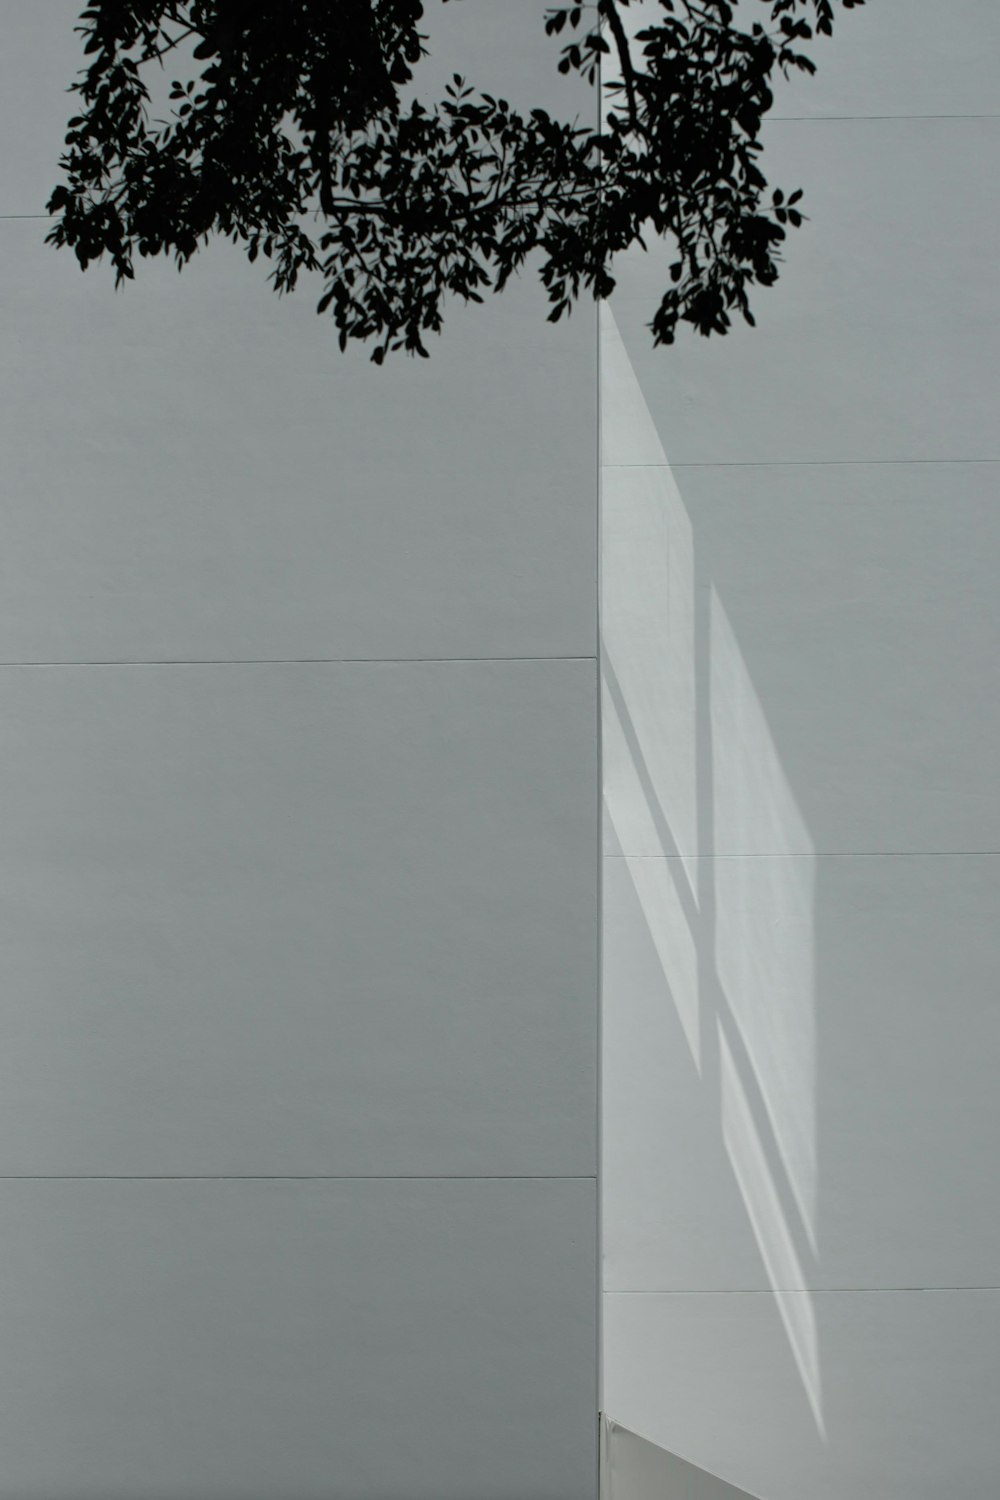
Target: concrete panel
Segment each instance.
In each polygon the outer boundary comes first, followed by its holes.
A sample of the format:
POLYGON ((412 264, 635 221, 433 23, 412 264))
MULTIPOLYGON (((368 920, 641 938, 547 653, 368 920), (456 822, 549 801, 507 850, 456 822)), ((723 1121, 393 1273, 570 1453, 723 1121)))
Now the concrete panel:
POLYGON ((808 1394, 789 1348, 781 1317, 771 1297, 754 1293, 710 1295, 609 1295, 605 1300, 605 1410, 647 1439, 768 1500, 842 1500, 846 1494, 872 1500, 979 1500, 995 1491, 995 1352, 1000 1330, 1000 1292, 993 1290, 819 1293, 807 1304, 817 1330, 820 1380, 815 1397, 808 1394))
POLYGON ((545 298, 527 281, 480 309, 456 310, 429 361, 398 359, 379 371, 359 349, 340 355, 331 321, 316 317, 312 291, 280 300, 231 245, 202 250, 181 278, 168 262, 144 263, 135 283, 116 296, 109 272, 96 266, 83 277, 72 257, 43 245, 44 224, 29 220, 0 224, 5 273, 1 290, 7 355, 0 380, 0 478, 6 539, 0 571, 0 661, 248 659, 593 655, 596 629, 596 315, 592 306, 558 329, 545 322, 545 298))
POLYGON ((1000 736, 1000 714, 995 695, 984 691, 1000 651, 996 580, 1000 567, 1000 464, 956 464, 607 468, 603 501, 607 738, 606 789, 623 851, 630 854, 987 851, 1000 847, 995 748, 1000 736))
POLYGON ((992 0, 951 0, 944 6, 937 0, 867 0, 862 9, 847 13, 839 7, 833 37, 815 40, 806 50, 818 67, 812 78, 797 71, 791 80, 780 79, 775 89, 775 116, 918 116, 995 114, 1000 112, 1000 76, 996 65, 1000 50, 1000 13, 992 0))
POLYGON ((4 1352, 0 1382, 1 1495, 10 1500, 353 1500, 360 1496, 454 1500, 592 1500, 596 1489, 594 1183, 579 1181, 358 1181, 348 1182, 3 1182, 0 1186, 0 1319, 4 1352))
POLYGON ((81 38, 73 30, 85 5, 75 0, 0 0, 0 26, 5 41, 0 66, 0 128, 8 147, 0 164, 0 215, 44 214, 46 201, 60 177, 58 161, 63 151, 67 120, 76 113, 75 96, 66 92, 84 62, 81 38))
MULTIPOLYGON (((804 48, 818 68, 812 77, 796 70, 791 79, 775 76, 773 117, 828 116, 942 115, 996 113, 1000 108, 1000 84, 996 64, 1000 43, 1000 14, 992 0, 951 0, 944 6, 937 0, 871 0, 849 14, 837 3, 833 38, 813 38, 804 48)), ((658 0, 631 0, 622 16, 627 31, 633 36, 663 13, 658 0)), ((734 0, 736 23, 746 31, 769 18, 761 0, 734 0)))
POLYGON ((0 946, 0 1173, 578 1174, 595 1171, 597 746, 594 662, 435 664, 41 667, 0 672, 3 940, 0 946))
POLYGON ((1000 902, 1000 856, 883 858, 723 859, 697 862, 696 903, 686 903, 679 861, 611 858, 605 862, 603 1137, 605 1284, 611 1289, 692 1290, 992 1285, 1000 1258, 1000 1217, 990 1175, 1000 1118, 995 1081, 1000 1063, 1000 1025, 995 1004, 995 931, 1000 902))
POLYGON ((703 1076, 702 1062, 698 922, 686 920, 678 888, 678 861, 605 859, 603 887, 602 1152, 603 1279, 606 1290, 696 1288, 767 1287, 766 1274, 722 1138, 717 1081, 703 1076))
POLYGON ((1000 1015, 996 1006, 997 920, 1000 909, 1000 856, 817 861, 816 1027, 817 1031, 818 1249, 820 1258, 839 1285, 925 1287, 995 1284, 1000 1260, 1000 1206, 993 1188, 1000 1110, 996 1081, 1000 1060, 1000 1015))
POLYGON ((969 119, 774 122, 765 128, 765 169, 770 180, 787 188, 803 187, 809 223, 791 235, 779 283, 753 295, 757 329, 738 324, 726 338, 704 339, 687 329, 672 348, 654 350, 647 327, 667 281, 667 253, 628 252, 615 263, 615 314, 670 463, 980 459, 1000 457, 995 370, 1000 359, 1000 302, 992 247, 1000 231, 1000 201, 988 190, 1000 141, 1000 119, 969 119))

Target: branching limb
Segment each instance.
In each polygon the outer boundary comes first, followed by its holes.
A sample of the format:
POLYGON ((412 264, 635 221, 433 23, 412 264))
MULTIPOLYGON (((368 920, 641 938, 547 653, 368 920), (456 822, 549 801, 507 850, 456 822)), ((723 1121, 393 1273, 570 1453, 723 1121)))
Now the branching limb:
POLYGON ((615 42, 622 70, 628 104, 630 126, 634 130, 638 130, 639 125, 636 95, 636 78, 632 63, 628 40, 614 0, 599 0, 598 11, 607 20, 615 42))

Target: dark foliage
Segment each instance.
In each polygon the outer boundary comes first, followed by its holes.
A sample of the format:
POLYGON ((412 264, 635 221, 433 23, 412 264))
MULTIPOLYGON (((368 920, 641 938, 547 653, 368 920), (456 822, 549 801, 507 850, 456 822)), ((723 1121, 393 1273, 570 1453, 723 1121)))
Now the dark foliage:
POLYGON ((656 0, 655 19, 629 44, 622 20, 630 0, 548 6, 544 30, 562 40, 559 68, 595 82, 600 63, 614 79, 602 129, 559 121, 540 108, 523 113, 455 78, 440 101, 401 104, 399 94, 424 52, 420 0, 93 0, 80 17, 86 67, 75 84, 82 111, 70 120, 62 166, 68 181, 53 191, 48 207, 58 218, 47 239, 73 249, 82 267, 109 255, 119 282, 134 276, 134 257, 171 253, 182 267, 214 233, 244 244, 250 259, 267 258, 276 290, 292 291, 301 271, 319 272, 325 283, 318 309, 333 314, 343 348, 349 339, 372 340, 377 363, 394 348, 426 355, 425 334, 439 331, 447 295, 475 301, 501 289, 531 254, 537 260, 556 321, 582 292, 608 296, 614 255, 649 234, 666 240, 668 286, 651 324, 656 343, 671 343, 682 320, 705 334, 727 332, 734 311, 753 323, 747 288, 775 282, 786 227, 801 224, 800 192, 769 191, 760 167, 760 133, 775 71, 815 70, 800 45, 832 30, 835 0, 743 0, 739 20, 729 0, 656 0), (178 66, 169 121, 149 119, 148 69, 178 66))

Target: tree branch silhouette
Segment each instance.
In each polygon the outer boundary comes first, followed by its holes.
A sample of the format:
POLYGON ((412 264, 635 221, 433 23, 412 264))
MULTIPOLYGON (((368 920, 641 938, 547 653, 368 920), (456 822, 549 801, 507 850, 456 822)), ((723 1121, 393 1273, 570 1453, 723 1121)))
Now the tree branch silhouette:
POLYGON ((605 298, 614 287, 614 257, 631 245, 656 242, 664 257, 666 287, 649 325, 656 343, 670 344, 683 322, 707 336, 728 331, 733 312, 752 322, 748 291, 775 283, 787 230, 801 225, 800 193, 770 192, 760 165, 762 121, 772 102, 773 74, 815 70, 800 44, 832 30, 835 2, 848 11, 864 0, 751 0, 750 9, 770 23, 739 24, 729 0, 657 0, 650 21, 630 42, 622 17, 631 0, 553 4, 545 14, 545 33, 563 39, 557 67, 594 85, 602 55, 616 57, 621 76, 605 86, 604 119, 589 126, 555 119, 542 107, 520 110, 455 76, 437 101, 400 101, 426 53, 421 0, 90 0, 80 19, 84 67, 72 86, 81 110, 69 122, 60 164, 65 178, 51 193, 49 243, 72 250, 82 268, 107 258, 119 285, 135 277, 137 258, 168 254, 182 267, 215 235, 271 262, 270 280, 279 293, 295 290, 302 274, 323 278, 318 308, 334 318, 340 343, 371 342, 376 362, 395 349, 426 356, 426 336, 442 331, 445 303, 497 293, 531 261, 540 276, 556 322, 586 293, 605 298), (170 119, 149 122, 146 69, 175 57, 170 119))

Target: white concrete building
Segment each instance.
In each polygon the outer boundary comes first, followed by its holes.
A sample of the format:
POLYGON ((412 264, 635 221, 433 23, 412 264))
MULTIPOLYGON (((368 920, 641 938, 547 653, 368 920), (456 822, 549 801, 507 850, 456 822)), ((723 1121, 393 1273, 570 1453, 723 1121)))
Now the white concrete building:
MULTIPOLYGON (((757 328, 654 352, 646 330, 663 272, 655 257, 624 257, 612 305, 553 327, 532 283, 451 318, 431 360, 371 366, 363 349, 342 355, 307 291, 281 302, 230 247, 202 251, 185 273, 148 261, 127 293, 41 243, 78 54, 75 0, 0 0, 0 241, 4 248, 0 607, 0 1500, 597 1500, 599 1411, 605 1413, 601 1499, 982 1500, 1000 1489, 993 1416, 1000 1364, 1000 1220, 993 1183, 998 1128, 1000 815, 994 668, 1000 643, 996 245, 1000 10, 989 0, 872 0, 816 49, 820 75, 781 94, 766 132, 768 175, 808 195, 779 286, 756 297, 757 328), (598 488, 602 496, 602 608, 598 619, 598 488)), ((514 99, 574 112, 596 104, 557 75, 538 0, 433 0, 426 80, 460 71, 514 99)))
MULTIPOLYGON (((1000 1214, 994 1182, 1000 1126, 1000 793, 997 692, 1000 552, 998 209, 1000 154, 1000 7, 977 0, 872 0, 813 50, 819 74, 778 93, 764 142, 768 179, 805 190, 810 223, 792 236, 779 285, 755 299, 758 328, 654 352, 644 330, 662 274, 651 256, 625 258, 602 343, 606 857, 603 1013, 604 1410, 625 1428, 765 1500, 981 1500, 1000 1491, 995 1419, 1000 1361, 1000 1214)), ((633 1448, 622 1455, 621 1500, 658 1481, 661 1494, 702 1495, 696 1482, 633 1448)))
MULTIPOLYGON (((4 319, 0 631, 0 1495, 5 1500, 268 1500, 594 1496, 597 1470, 597 1209, 598 785, 596 307, 554 331, 535 285, 452 319, 433 359, 373 368, 364 349, 343 356, 308 290, 281 302, 237 250, 216 245, 180 276, 170 263, 144 263, 128 292, 42 243, 78 58, 77 0, 3 0, 2 288, 4 319)), ((474 4, 431 9, 436 74, 464 70, 514 98, 568 100, 533 3, 474 4)))

